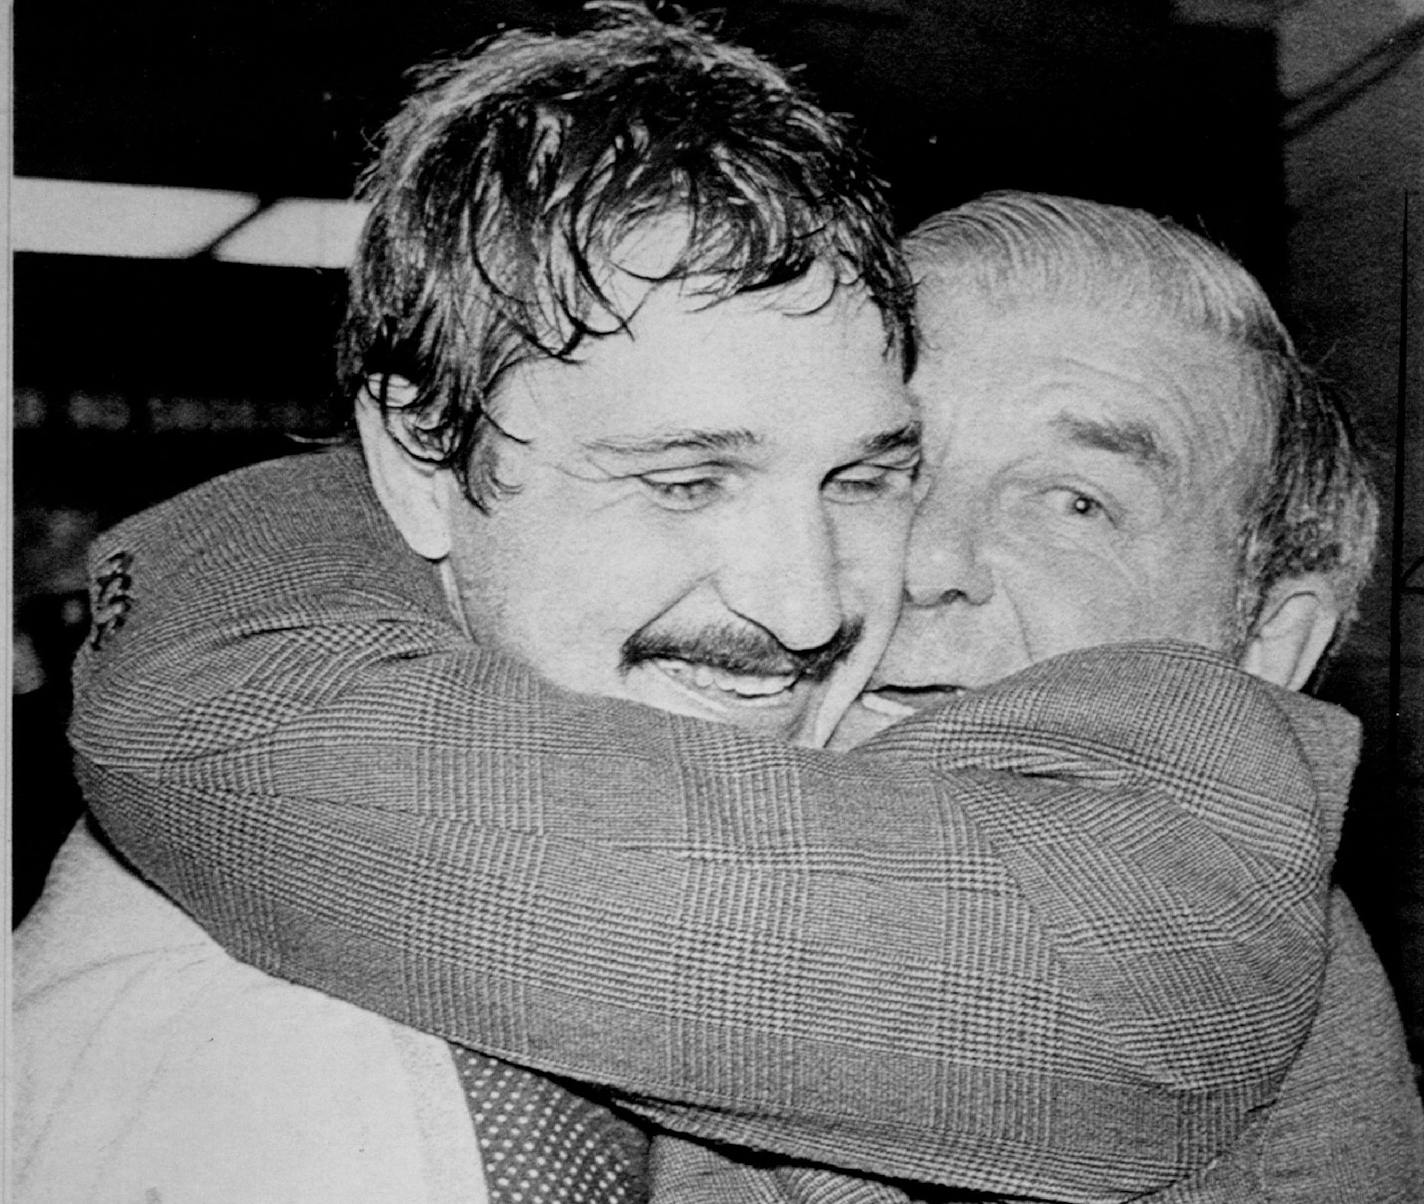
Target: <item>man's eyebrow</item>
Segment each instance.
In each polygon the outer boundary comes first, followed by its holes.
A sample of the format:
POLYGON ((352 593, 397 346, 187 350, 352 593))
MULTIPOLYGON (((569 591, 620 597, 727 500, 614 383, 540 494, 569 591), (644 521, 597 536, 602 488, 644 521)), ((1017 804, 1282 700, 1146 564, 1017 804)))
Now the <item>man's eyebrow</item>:
MULTIPOLYGON (((764 442, 763 437, 747 429, 736 428, 724 430, 685 429, 628 438, 609 437, 591 440, 583 444, 585 450, 623 457, 641 457, 677 451, 698 451, 720 453, 747 451, 764 442)), ((905 450, 917 449, 921 442, 920 423, 913 421, 899 427, 878 432, 862 441, 858 454, 868 457, 905 450)))
POLYGON ((1171 472, 1176 466, 1174 457, 1162 446, 1153 427, 1146 421, 1131 419, 1090 418, 1065 412, 1052 419, 1051 426, 1079 445, 1124 456, 1139 465, 1171 472))
POLYGON ((862 447, 865 456, 874 456, 901 451, 916 450, 920 447, 922 439, 921 424, 916 420, 894 429, 880 432, 866 440, 862 447))
POLYGON ((591 440, 583 444, 585 450, 626 457, 639 457, 686 450, 713 452, 745 451, 759 444, 761 437, 746 429, 714 430, 683 429, 630 438, 611 437, 591 440))

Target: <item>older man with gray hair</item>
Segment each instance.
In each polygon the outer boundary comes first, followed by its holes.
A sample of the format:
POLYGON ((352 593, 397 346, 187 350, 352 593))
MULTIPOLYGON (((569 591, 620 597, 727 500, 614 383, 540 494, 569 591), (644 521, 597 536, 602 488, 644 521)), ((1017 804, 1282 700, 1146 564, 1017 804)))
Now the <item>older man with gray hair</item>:
MULTIPOLYGON (((1258 677, 1296 691, 1309 683, 1351 622, 1374 552, 1376 504, 1344 413, 1302 361, 1262 289, 1237 263, 1201 237, 1147 213, 1069 198, 1001 192, 932 218, 911 235, 906 246, 919 281, 921 360, 913 384, 922 406, 930 484, 913 526, 901 623, 875 678, 882 694, 921 706, 981 689, 1045 658, 1073 649, 1137 639, 1182 639, 1212 648, 1258 677)), ((1404 1201, 1424 1198, 1424 1130, 1391 988, 1347 897, 1336 887, 1330 899, 1330 953, 1316 1022, 1279 1095, 1226 1158, 1161 1197, 1176 1200, 1404 1201)), ((1183 711, 1183 733, 1211 718, 1183 711)), ((1352 761, 1328 767, 1347 776, 1352 761)))

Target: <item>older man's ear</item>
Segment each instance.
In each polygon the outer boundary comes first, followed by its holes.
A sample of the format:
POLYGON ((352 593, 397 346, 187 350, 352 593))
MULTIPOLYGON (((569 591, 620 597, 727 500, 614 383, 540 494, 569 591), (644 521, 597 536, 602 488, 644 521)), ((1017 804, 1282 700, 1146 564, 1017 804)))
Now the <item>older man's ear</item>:
POLYGON ((1340 611, 1334 588, 1325 576, 1316 573, 1280 580, 1269 591, 1240 662, 1243 669, 1270 682, 1295 690, 1302 689, 1310 679, 1339 625, 1340 611))
POLYGON ((416 395, 415 386, 402 377, 392 376, 384 379, 370 378, 357 398, 356 415, 358 429, 369 473, 378 498, 405 540, 420 555, 432 561, 443 560, 450 553, 450 528, 444 503, 447 495, 444 478, 451 474, 430 460, 417 441, 413 405, 416 395), (385 390, 385 407, 380 400, 382 386, 385 390))

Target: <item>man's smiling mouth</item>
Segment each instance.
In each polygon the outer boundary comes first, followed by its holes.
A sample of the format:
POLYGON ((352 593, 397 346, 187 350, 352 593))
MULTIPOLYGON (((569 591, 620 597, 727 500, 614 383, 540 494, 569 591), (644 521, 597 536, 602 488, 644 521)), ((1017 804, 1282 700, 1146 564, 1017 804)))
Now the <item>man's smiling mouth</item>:
POLYGON ((801 676, 794 672, 775 674, 757 674, 737 673, 722 668, 675 658, 657 658, 648 662, 680 685, 701 692, 712 692, 711 700, 758 705, 777 705, 789 700, 801 676))
POLYGON ((626 639, 622 649, 620 669, 630 687, 630 696, 645 703, 794 740, 812 738, 806 727, 818 715, 827 682, 859 642, 864 622, 857 618, 844 621, 828 642, 810 650, 790 649, 780 644, 770 633, 742 626, 705 626, 689 631, 645 629, 626 639))
POLYGON ((739 627, 706 627, 690 632, 643 630, 625 640, 620 663, 624 675, 640 667, 656 671, 657 676, 675 686, 678 692, 717 715, 728 717, 755 711, 788 711, 801 709, 858 644, 864 623, 858 618, 844 621, 828 642, 814 649, 794 650, 782 646, 767 632, 739 627))

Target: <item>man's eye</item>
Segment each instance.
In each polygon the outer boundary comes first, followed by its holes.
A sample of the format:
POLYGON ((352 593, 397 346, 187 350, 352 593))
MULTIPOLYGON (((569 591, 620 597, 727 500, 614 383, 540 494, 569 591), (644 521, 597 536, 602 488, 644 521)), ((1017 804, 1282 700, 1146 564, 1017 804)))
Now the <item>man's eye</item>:
POLYGON ((1070 488, 1062 488, 1050 491, 1050 498, 1058 512, 1067 518, 1107 519, 1111 518, 1103 502, 1089 494, 1070 488))
POLYGON ((910 462, 891 464, 857 464, 835 472, 827 479, 825 487, 827 493, 833 500, 850 503, 873 500, 903 494, 909 496, 918 473, 919 463, 918 459, 910 462))
POLYGON ((667 473, 642 474, 638 479, 652 494, 657 504, 673 510, 695 510, 707 505, 721 493, 722 483, 719 478, 710 476, 667 473))

